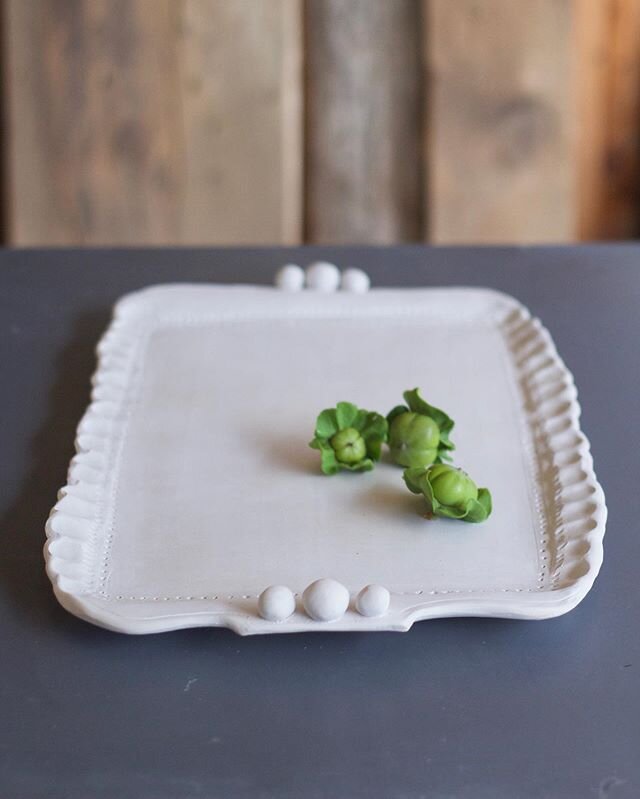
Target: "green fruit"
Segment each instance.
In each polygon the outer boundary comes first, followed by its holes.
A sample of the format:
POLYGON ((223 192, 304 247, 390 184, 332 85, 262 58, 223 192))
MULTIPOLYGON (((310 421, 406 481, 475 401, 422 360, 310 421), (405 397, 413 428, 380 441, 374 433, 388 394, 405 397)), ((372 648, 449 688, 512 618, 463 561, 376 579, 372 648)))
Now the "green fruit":
POLYGON ((478 488, 472 479, 462 470, 445 464, 437 464, 430 467, 427 473, 428 479, 432 489, 434 498, 442 505, 452 508, 464 508, 470 500, 476 500, 478 496, 478 488))
POLYGON ((313 439, 309 442, 309 446, 320 451, 322 472, 326 475, 334 475, 344 470, 355 472, 371 471, 374 467, 374 463, 380 459, 382 445, 387 440, 388 422, 384 417, 375 412, 361 409, 349 402, 338 402, 335 408, 328 408, 321 411, 317 418, 313 439))
POLYGON ((331 445, 339 462, 349 465, 357 463, 364 459, 366 455, 366 445, 364 439, 355 428, 349 427, 334 435, 330 440, 331 445))
POLYGON ((391 456, 394 462, 402 466, 409 467, 427 466, 433 463, 437 456, 440 437, 440 431, 436 422, 428 416, 408 411, 397 416, 391 422, 389 433, 389 445, 391 456))
POLYGON ((446 464, 438 463, 425 468, 421 467, 404 469, 403 477, 408 489, 414 494, 422 494, 428 506, 430 515, 460 520, 473 523, 484 522, 492 513, 492 498, 488 488, 478 488, 475 482, 461 469, 446 464))

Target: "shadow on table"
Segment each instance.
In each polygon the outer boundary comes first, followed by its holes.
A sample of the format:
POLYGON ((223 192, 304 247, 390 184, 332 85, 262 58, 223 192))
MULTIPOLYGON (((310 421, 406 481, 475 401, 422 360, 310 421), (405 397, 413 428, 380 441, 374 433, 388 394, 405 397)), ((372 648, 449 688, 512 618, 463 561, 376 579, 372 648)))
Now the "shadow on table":
POLYGON ((110 318, 110 311, 95 311, 79 316, 74 325, 69 342, 58 355, 54 383, 50 386, 48 409, 44 422, 29 444, 30 466, 17 496, 0 519, 0 588, 5 596, 18 605, 20 612, 27 614, 37 621, 46 620, 46 624, 59 623, 71 618, 57 603, 45 573, 42 549, 45 541, 44 524, 55 501, 58 489, 65 483, 68 464, 74 452, 73 444, 77 425, 89 401, 90 378, 95 368, 95 347, 110 318))

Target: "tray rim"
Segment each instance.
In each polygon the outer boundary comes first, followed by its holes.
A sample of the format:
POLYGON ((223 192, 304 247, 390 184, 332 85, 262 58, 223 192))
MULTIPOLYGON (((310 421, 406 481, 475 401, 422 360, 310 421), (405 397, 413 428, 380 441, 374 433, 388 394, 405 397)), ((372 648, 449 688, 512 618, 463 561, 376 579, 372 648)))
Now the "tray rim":
POLYGON ((406 292, 414 298, 420 293, 460 292, 486 295, 502 307, 505 316, 501 324, 523 384, 532 397, 545 396, 530 417, 532 429, 538 426, 537 440, 545 442, 553 458, 562 458, 564 465, 554 462, 558 480, 558 500, 563 510, 570 508, 575 518, 559 536, 557 573, 550 589, 526 589, 519 592, 486 592, 481 596, 468 591, 437 592, 416 602, 405 600, 382 618, 366 619, 350 608, 340 621, 328 623, 312 621, 298 608, 294 616, 282 623, 265 622, 252 608, 221 607, 210 600, 205 606, 159 614, 146 603, 137 601, 134 613, 128 604, 112 602, 84 589, 83 573, 96 542, 95 520, 101 493, 113 477, 106 474, 105 449, 114 426, 123 423, 118 417, 118 401, 136 368, 141 345, 131 346, 132 333, 138 334, 169 293, 246 290, 274 292, 271 288, 246 285, 230 286, 187 284, 155 285, 124 296, 115 305, 112 321, 97 346, 98 362, 94 375, 91 401, 77 428, 76 453, 70 464, 67 483, 61 490, 46 524, 45 562, 57 598, 70 613, 113 630, 132 633, 155 632, 194 626, 226 626, 241 634, 322 630, 408 630, 417 620, 450 616, 493 616, 528 619, 550 618, 567 612, 576 606, 590 590, 602 564, 604 536, 607 512, 604 495, 595 475, 589 442, 579 426, 580 407, 573 377, 561 359, 547 330, 514 297, 488 288, 452 287, 374 290, 371 295, 406 292), (572 575, 564 586, 559 578, 572 575))

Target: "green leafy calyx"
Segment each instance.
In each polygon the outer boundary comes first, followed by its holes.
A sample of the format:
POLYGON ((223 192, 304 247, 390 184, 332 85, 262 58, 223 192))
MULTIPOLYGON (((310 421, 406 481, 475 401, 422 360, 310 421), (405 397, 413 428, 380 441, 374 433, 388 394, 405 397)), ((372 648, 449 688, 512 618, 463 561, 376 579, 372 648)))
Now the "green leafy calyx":
POLYGON ((321 457, 321 468, 324 474, 331 475, 341 470, 366 471, 373 469, 374 462, 379 460, 383 443, 387 439, 388 424, 385 418, 378 413, 361 409, 352 403, 340 402, 335 408, 325 409, 319 415, 316 422, 315 434, 309 446, 320 451, 321 457))

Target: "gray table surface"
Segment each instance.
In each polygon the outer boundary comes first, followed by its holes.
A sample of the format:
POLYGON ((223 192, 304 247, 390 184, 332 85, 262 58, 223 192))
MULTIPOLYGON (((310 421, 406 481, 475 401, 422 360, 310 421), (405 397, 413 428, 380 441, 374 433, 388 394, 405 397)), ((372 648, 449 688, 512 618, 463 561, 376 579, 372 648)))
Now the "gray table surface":
POLYGON ((634 798, 640 797, 640 509, 638 437, 640 414, 640 245, 569 248, 431 249, 417 246, 386 249, 365 248, 28 251, 0 253, 0 798, 57 797, 64 799, 169 799, 259 797, 442 799, 634 798), (584 424, 610 510, 603 569, 589 596, 572 613, 546 622, 464 619, 418 622, 409 633, 287 635, 241 638, 226 630, 202 629, 140 637, 113 634, 71 617, 56 603, 42 565, 43 525, 73 453, 74 429, 88 401, 95 343, 108 322, 112 303, 124 293, 155 282, 270 282, 275 269, 286 260, 306 264, 319 257, 367 268, 375 285, 487 285, 515 295, 546 323, 579 388, 584 424))

